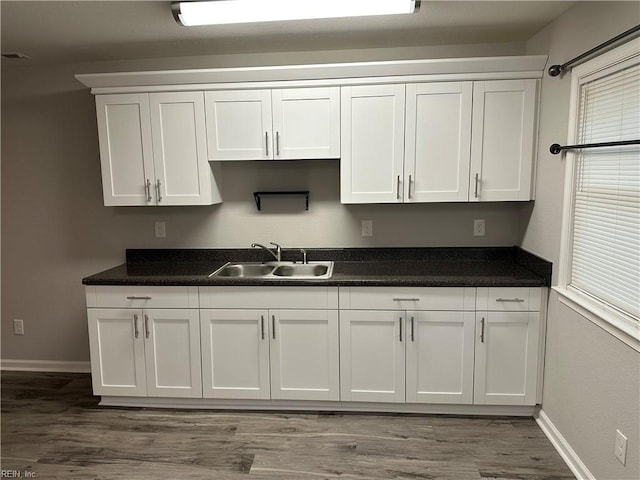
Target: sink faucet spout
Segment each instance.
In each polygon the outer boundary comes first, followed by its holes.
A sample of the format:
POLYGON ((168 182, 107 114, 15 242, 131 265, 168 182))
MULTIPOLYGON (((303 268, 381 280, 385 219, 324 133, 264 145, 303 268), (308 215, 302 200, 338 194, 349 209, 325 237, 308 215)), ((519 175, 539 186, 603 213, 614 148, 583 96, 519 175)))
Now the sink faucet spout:
POLYGON ((279 245, 272 243, 272 245, 276 245, 277 247, 276 253, 275 254, 272 250, 265 246, 261 244, 257 243, 252 243, 250 248, 260 248, 264 250, 274 257, 279 263, 281 260, 281 248, 279 245))

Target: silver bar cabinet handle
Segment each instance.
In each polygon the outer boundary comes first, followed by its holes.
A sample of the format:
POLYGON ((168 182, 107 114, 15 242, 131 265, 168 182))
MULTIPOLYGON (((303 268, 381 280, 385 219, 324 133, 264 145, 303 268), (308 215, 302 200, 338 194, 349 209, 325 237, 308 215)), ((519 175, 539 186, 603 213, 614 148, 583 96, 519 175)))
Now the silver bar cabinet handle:
POLYGON ((269 141, 268 132, 265 132, 265 149, 266 155, 268 158, 269 154, 269 141))
POLYGON ((403 341, 402 328, 402 317, 399 317, 399 341, 401 342, 403 341))
POLYGON ((150 300, 153 298, 150 296, 127 296, 126 298, 129 300, 150 300))
POLYGON ((159 179, 158 178, 156 183, 157 197, 157 201, 160 202, 162 201, 161 190, 161 183, 159 179))
POLYGON ((415 340, 414 336, 415 330, 415 319, 412 315, 411 320, 411 341, 414 342, 415 340))
POLYGON ((420 301, 420 298, 414 297, 409 297, 405 298, 401 297, 393 297, 393 300, 396 301, 420 301))
POLYGON ((409 175, 408 188, 408 199, 411 199, 411 191, 412 179, 412 175, 409 175))
POLYGON ((275 323, 276 323, 275 319, 275 315, 272 315, 272 337, 275 341, 276 337, 276 336, 275 323))
POLYGON ((485 339, 485 320, 484 316, 481 320, 481 332, 480 337, 481 343, 484 343, 485 339))
POLYGON ((525 301, 526 300, 518 298, 508 299, 502 298, 498 297, 500 298, 496 298, 496 302, 514 302, 521 303, 525 301))
POLYGON ((148 323, 148 315, 145 314, 144 316, 145 320, 145 337, 148 338, 149 338, 150 333, 148 323))
POLYGON ((137 314, 134 314, 134 326, 135 338, 138 338, 139 336, 138 320, 139 318, 137 314))
POLYGON ((398 174, 397 179, 397 199, 400 199, 400 177, 398 174))
POLYGON ((151 181, 148 179, 146 179, 145 190, 148 203, 152 201, 151 190, 151 181))
POLYGON ((264 328, 264 315, 262 315, 261 318, 261 339, 263 340, 265 339, 264 328))
POLYGON ((280 136, 278 131, 276 131, 276 156, 280 157, 280 136))
POLYGON ((479 175, 477 172, 475 175, 475 184, 474 197, 477 198, 478 198, 478 191, 479 179, 479 175))

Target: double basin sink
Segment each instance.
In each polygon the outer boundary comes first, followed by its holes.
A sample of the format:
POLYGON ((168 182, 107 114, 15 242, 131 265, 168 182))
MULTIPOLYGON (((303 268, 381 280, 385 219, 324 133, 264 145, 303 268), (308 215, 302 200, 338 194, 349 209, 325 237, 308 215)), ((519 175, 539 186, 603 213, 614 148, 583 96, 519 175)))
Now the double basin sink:
POLYGON ((330 278, 333 272, 333 261, 325 262, 296 263, 290 262, 277 262, 257 263, 253 262, 239 263, 229 262, 211 274, 210 277, 238 278, 253 279, 301 280, 310 279, 325 279, 330 278))

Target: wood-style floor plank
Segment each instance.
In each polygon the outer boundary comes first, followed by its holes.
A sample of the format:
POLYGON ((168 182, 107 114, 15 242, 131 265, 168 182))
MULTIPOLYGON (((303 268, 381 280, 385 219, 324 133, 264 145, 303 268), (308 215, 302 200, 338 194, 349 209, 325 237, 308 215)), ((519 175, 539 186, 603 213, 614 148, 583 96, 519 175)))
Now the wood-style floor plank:
POLYGON ((64 480, 153 480, 169 478, 249 480, 352 479, 532 480, 575 479, 532 418, 504 417, 465 417, 426 415, 242 412, 99 407, 97 398, 92 396, 89 374, 2 372, 2 405, 1 469, 35 473, 39 479, 64 480))

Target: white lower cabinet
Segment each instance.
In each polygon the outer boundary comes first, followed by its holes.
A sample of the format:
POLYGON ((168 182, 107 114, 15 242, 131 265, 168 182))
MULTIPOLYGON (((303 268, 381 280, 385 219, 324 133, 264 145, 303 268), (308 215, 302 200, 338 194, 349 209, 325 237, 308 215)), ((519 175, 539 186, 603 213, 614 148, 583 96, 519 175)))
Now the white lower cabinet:
POLYGON ((302 287, 159 287, 127 286, 86 288, 93 385, 95 395, 137 397, 182 397, 218 399, 313 401, 467 405, 532 406, 540 401, 544 330, 544 288, 302 287))
POLYGON ((95 395, 151 396, 166 397, 202 397, 201 380, 198 311, 190 309, 135 309, 89 308, 88 312, 93 388, 95 395))
POLYGON ((340 301, 341 341, 341 399, 346 401, 473 404, 473 388, 475 309, 475 288, 413 288, 359 287, 341 289, 340 301), (363 305, 370 305, 377 310, 359 310, 363 305))
POLYGON ((487 310, 476 312, 476 338, 474 400, 474 404, 507 405, 535 405, 537 400, 538 378, 541 357, 540 352, 541 325, 540 316, 542 288, 478 288, 477 302, 479 307, 487 310))
POLYGON ((185 397, 197 398, 202 396, 200 341, 200 333, 197 304, 197 287, 97 286, 87 286, 85 290, 88 310, 88 321, 93 389, 95 395, 118 396, 185 397))
POLYGON ((206 308, 201 310, 204 398, 215 398, 302 400, 339 400, 339 366, 337 288, 206 287, 201 289, 201 305, 225 308, 206 308), (300 308, 304 303, 310 308, 300 308))

